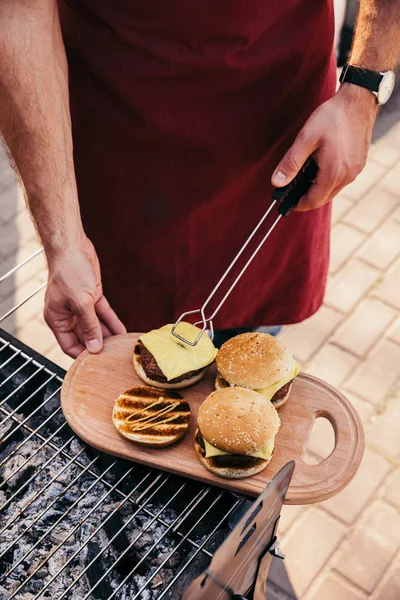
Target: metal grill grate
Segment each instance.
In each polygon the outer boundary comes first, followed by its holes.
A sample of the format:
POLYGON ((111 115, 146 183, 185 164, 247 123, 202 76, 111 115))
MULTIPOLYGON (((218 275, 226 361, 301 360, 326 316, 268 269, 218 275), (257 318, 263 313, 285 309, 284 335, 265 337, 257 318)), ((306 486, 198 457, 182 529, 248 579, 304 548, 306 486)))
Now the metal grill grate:
POLYGON ((229 531, 229 520, 241 500, 238 496, 188 480, 107 456, 87 446, 76 437, 64 419, 59 402, 59 394, 64 374, 62 370, 0 330, 0 598, 5 600, 68 599, 104 599, 128 600, 177 599, 188 583, 204 569, 213 553, 229 531))

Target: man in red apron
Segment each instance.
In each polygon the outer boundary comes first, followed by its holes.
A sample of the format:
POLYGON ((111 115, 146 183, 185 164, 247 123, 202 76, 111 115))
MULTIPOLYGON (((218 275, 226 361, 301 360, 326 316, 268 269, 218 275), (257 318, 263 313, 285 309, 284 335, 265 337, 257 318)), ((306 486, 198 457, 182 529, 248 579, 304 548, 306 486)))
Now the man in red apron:
MULTIPOLYGON (((58 11, 56 0, 2 0, 0 7, 0 127, 23 180, 32 212, 47 255, 50 276, 46 296, 45 317, 63 349, 74 358, 86 347, 92 352, 100 351, 103 337, 128 330, 143 331, 174 321, 181 312, 199 307, 270 202, 272 187, 290 182, 309 155, 314 154, 320 169, 315 183, 296 211, 280 223, 214 321, 217 329, 296 323, 315 313, 323 299, 328 265, 331 198, 363 168, 377 110, 376 95, 362 83, 345 83, 335 96, 334 16, 331 0, 60 0, 58 11)), ((363 0, 351 63, 377 73, 393 69, 399 55, 400 3, 387 0, 363 0)))

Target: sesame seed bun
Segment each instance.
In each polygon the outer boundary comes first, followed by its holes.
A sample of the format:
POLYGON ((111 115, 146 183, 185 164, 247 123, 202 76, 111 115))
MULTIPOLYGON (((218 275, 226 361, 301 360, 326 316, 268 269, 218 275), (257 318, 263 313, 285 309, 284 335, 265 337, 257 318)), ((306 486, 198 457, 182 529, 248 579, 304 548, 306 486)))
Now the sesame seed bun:
POLYGON ((229 387, 210 394, 199 408, 198 417, 198 426, 204 438, 211 444, 222 451, 234 454, 248 455, 261 449, 269 441, 275 437, 279 429, 280 421, 277 411, 269 401, 261 395, 247 388, 229 387))
POLYGON ((213 457, 206 457, 204 448, 201 442, 202 437, 198 428, 195 433, 194 444, 194 448, 199 460, 208 470, 214 474, 227 479, 242 479, 256 474, 262 471, 269 463, 271 459, 256 458, 247 456, 229 455, 213 457))
POLYGON ((292 353, 288 350, 278 338, 265 333, 251 332, 238 335, 230 339, 222 345, 216 358, 216 363, 219 374, 232 386, 243 386, 254 390, 267 387, 288 376, 293 368, 294 360, 292 353))

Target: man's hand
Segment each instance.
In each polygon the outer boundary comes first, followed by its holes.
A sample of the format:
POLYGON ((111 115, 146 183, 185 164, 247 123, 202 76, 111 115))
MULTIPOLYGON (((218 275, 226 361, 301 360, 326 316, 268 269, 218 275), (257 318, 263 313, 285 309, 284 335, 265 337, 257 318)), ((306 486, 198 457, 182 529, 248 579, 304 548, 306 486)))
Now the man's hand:
POLYGON ((378 107, 374 96, 370 91, 351 84, 344 84, 333 98, 321 105, 310 117, 298 135, 294 143, 276 168, 271 181, 275 187, 282 187, 292 180, 310 155, 314 156, 319 168, 315 182, 307 193, 300 201, 296 210, 303 211, 318 208, 334 198, 342 188, 354 180, 364 167, 366 160, 378 107))
POLYGON ((44 318, 49 326, 53 331, 63 351, 74 359, 86 348, 94 354, 102 350, 103 338, 116 334, 126 333, 126 329, 114 312, 103 294, 102 289, 99 263, 94 247, 86 237, 81 248, 77 250, 67 251, 54 256, 49 259, 49 277, 45 300, 44 318))

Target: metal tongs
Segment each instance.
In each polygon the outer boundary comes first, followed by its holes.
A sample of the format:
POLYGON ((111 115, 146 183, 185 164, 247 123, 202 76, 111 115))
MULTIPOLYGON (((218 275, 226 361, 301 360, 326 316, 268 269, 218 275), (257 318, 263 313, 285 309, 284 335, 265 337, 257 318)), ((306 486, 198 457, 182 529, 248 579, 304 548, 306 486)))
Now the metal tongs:
POLYGON ((287 215, 292 209, 296 207, 300 199, 308 190, 315 179, 318 170, 318 166, 314 159, 310 157, 303 166, 296 177, 287 185, 281 188, 274 189, 272 196, 272 203, 245 242, 231 263, 206 300, 201 308, 184 312, 180 316, 172 328, 172 334, 188 345, 192 346, 196 346, 204 332, 209 328, 211 340, 214 336, 213 325, 212 321, 258 252, 270 235, 282 217, 287 215), (206 318, 205 311, 207 306, 242 254, 273 208, 277 204, 278 216, 252 254, 218 305, 210 316, 206 318), (179 324, 185 317, 199 313, 202 319, 193 324, 198 325, 202 324, 202 328, 194 341, 188 340, 177 333, 176 329, 179 324))

